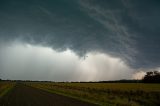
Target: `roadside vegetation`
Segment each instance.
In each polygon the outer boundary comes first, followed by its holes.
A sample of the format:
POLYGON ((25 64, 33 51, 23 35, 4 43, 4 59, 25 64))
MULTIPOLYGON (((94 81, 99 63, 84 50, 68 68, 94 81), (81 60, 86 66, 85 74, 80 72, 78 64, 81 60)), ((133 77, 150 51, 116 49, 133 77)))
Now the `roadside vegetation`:
POLYGON ((0 81, 0 98, 3 96, 13 88, 15 84, 15 82, 7 81, 0 81))
POLYGON ((49 92, 56 93, 72 97, 87 101, 98 104, 102 106, 114 105, 119 106, 140 106, 144 105, 151 106, 156 106, 160 105, 160 84, 154 84, 134 83, 63 83, 45 82, 27 82, 26 84, 33 87, 38 88, 45 90, 49 92))

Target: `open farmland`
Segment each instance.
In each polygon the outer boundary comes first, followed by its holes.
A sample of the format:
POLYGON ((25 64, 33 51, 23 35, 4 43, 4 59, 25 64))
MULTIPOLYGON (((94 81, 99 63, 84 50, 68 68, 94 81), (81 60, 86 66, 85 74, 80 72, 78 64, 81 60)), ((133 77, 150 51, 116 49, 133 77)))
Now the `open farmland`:
POLYGON ((98 104, 104 106, 112 105, 125 106, 138 106, 145 105, 152 106, 156 106, 160 105, 160 84, 153 84, 133 83, 59 83, 39 82, 28 82, 27 85, 45 90, 49 92, 56 93, 69 96, 75 98, 87 101, 98 104))
POLYGON ((155 84, 133 83, 70 83, 42 82, 10 82, 0 82, 0 92, 1 96, 0 101, 0 106, 21 106, 19 105, 28 106, 80 106, 97 106, 95 105, 104 106, 155 106, 159 106, 160 104, 160 84, 155 84))

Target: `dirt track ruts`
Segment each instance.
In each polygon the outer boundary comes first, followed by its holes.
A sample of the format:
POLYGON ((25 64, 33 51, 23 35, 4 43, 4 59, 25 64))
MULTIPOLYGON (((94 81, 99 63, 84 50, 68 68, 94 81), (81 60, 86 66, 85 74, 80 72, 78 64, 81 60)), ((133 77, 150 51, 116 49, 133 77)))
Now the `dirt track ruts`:
POLYGON ((10 92, 0 99, 0 106, 96 106, 96 105, 86 102, 75 99, 68 97, 56 94, 51 93, 38 89, 23 85, 24 84, 16 84, 16 85, 10 92))

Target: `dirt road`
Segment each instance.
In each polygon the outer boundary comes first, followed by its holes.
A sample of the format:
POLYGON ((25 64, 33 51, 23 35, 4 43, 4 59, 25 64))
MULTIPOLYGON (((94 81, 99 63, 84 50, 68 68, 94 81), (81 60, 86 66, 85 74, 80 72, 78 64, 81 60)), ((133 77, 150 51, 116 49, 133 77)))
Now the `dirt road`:
POLYGON ((59 95, 50 93, 48 92, 46 92, 42 90, 38 89, 23 85, 24 84, 17 84, 9 93, 2 98, 0 100, 0 106, 96 106, 93 104, 85 102, 75 99, 59 95))

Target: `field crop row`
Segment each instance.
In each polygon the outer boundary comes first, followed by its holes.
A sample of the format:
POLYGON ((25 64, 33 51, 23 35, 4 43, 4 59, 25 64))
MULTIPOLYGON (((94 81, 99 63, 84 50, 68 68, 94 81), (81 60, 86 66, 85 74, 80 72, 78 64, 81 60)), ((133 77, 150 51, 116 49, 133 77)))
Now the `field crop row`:
POLYGON ((27 84, 33 87, 39 88, 47 91, 61 94, 73 97, 84 100, 104 106, 107 105, 128 106, 139 106, 143 105, 156 106, 160 105, 160 84, 152 84, 132 83, 58 83, 38 82, 28 82, 27 84))

